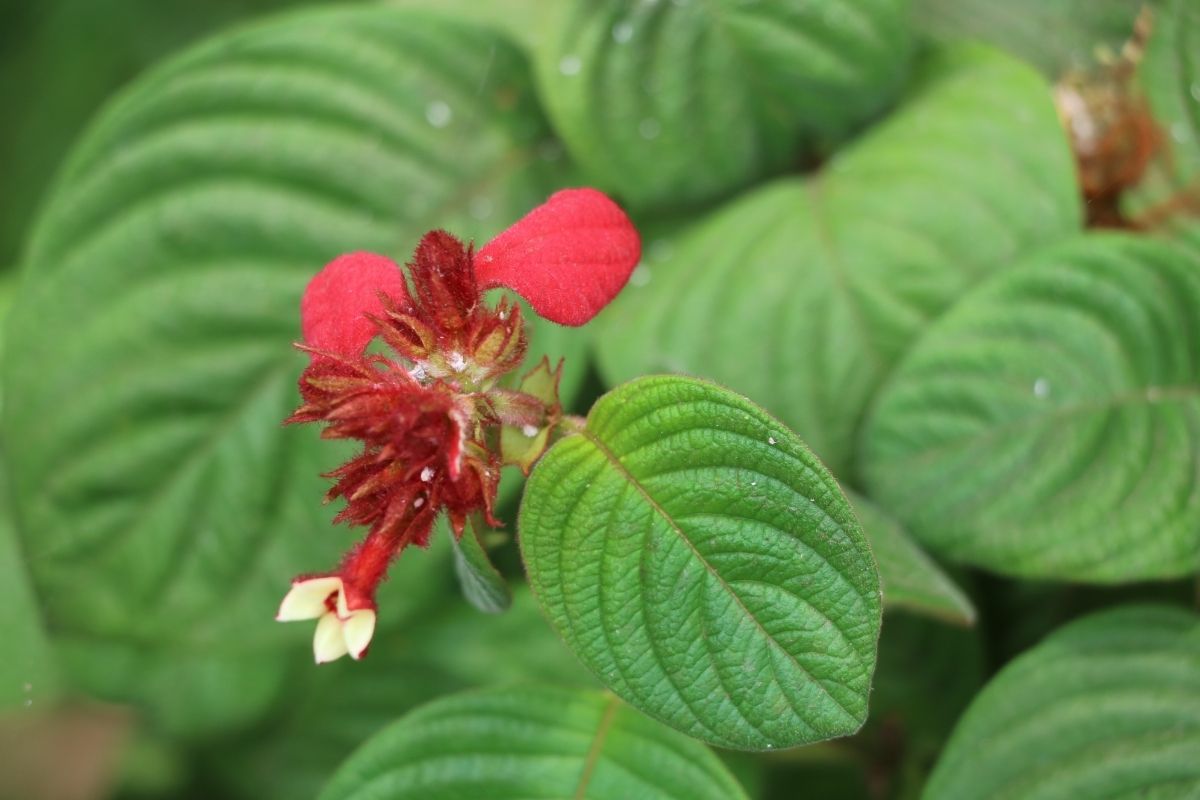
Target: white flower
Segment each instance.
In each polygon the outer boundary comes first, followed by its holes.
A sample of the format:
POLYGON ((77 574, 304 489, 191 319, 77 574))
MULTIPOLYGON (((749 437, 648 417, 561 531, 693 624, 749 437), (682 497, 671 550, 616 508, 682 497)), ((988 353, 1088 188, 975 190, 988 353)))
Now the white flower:
POLYGON ((318 619, 313 642, 315 660, 319 664, 335 660, 348 653, 355 660, 362 658, 370 642, 375 628, 376 614, 374 608, 349 609, 343 579, 332 575, 294 580, 277 613, 276 620, 283 622, 318 619))

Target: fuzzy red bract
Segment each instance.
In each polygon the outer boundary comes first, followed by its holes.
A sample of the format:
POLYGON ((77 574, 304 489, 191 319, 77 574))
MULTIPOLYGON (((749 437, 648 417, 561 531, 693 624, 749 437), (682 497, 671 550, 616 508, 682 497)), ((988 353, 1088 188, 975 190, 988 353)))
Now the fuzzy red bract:
POLYGON ((476 272, 482 288, 508 287, 526 299, 540 316, 562 325, 577 326, 585 324, 613 299, 625 285, 640 258, 641 246, 637 230, 622 210, 604 194, 593 189, 572 189, 558 192, 481 249, 475 259, 476 272))
MULTIPOLYGON (((500 525, 492 513, 505 452, 524 469, 546 448, 549 429, 561 416, 556 379, 531 382, 546 391, 504 389, 495 382, 522 363, 528 343, 520 308, 505 297, 493 308, 483 301, 483 289, 505 285, 525 297, 539 314, 561 324, 580 325, 595 315, 625 284, 641 250, 636 231, 617 205, 599 192, 584 189, 560 192, 497 238, 478 255, 446 231, 432 231, 422 238, 408 267, 411 288, 397 265, 381 256, 358 252, 334 260, 311 281, 302 302, 303 348, 312 358, 300 378, 301 405, 286 423, 323 423, 322 437, 361 441, 360 453, 326 476, 335 481, 325 499, 346 502, 334 521, 369 528, 367 536, 349 552, 335 571, 297 578, 279 611, 281 620, 321 617, 313 644, 319 661, 364 654, 374 628, 375 592, 393 558, 410 544, 426 546, 437 514, 445 511, 456 536, 461 536, 469 516, 477 514, 490 525, 500 525), (502 447, 502 429, 520 431, 521 446, 502 447), (387 355, 364 351, 376 337, 393 351, 387 355)), ((531 374, 552 374, 547 361, 531 374)))

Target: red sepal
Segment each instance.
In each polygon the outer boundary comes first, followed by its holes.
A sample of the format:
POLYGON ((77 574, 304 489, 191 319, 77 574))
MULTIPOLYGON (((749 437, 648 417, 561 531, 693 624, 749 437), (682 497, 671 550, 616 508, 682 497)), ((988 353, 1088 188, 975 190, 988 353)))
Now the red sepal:
POLYGON ((556 193, 481 249, 475 256, 475 272, 481 289, 507 286, 526 299, 540 316, 563 325, 577 326, 585 324, 613 299, 625 284, 640 259, 640 238, 632 222, 615 202, 596 189, 566 189, 556 193))
POLYGON ((382 316, 385 311, 380 292, 399 303, 407 304, 409 300, 404 276, 397 264, 382 256, 365 252, 356 252, 341 256, 328 264, 309 282, 301 301, 301 318, 304 343, 313 350, 326 351, 350 357, 359 356, 377 332, 376 326, 369 316, 382 316))

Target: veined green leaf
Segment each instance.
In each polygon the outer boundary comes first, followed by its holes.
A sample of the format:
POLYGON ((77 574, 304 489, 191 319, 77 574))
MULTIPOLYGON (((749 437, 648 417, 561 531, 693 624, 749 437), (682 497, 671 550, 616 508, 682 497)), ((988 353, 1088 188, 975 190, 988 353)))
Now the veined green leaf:
POLYGON ((1078 230, 1080 217, 1073 163, 1045 82, 1026 66, 993 52, 968 48, 940 52, 924 65, 924 77, 905 106, 808 179, 787 179, 758 189, 719 211, 675 241, 667 257, 649 264, 637 283, 602 314, 596 341, 606 379, 613 384, 650 371, 686 372, 716 379, 756 399, 804 438, 837 475, 850 475, 856 432, 871 396, 920 330, 975 281, 1006 266, 1019 254, 1078 230))
POLYGON ((852 492, 846 492, 869 541, 879 569, 885 607, 906 609, 961 625, 973 625, 976 613, 969 598, 909 536, 900 524, 872 502, 852 492))
POLYGON ((1101 613, 1064 627, 1005 668, 978 696, 959 723, 923 794, 924 800, 964 800, 1010 798, 1053 800, 1106 797, 1151 798, 1158 800, 1193 798, 1200 792, 1200 621, 1191 613, 1166 607, 1134 606, 1101 613))
POLYGON ((1149 103, 1150 110, 1161 136, 1156 155, 1139 184, 1124 199, 1126 213, 1152 224, 1194 215, 1200 204, 1200 6, 1191 0, 1165 0, 1157 5, 1150 39, 1137 73, 1137 84, 1149 103))
POLYGON ((491 614, 499 613, 511 606, 512 594, 505 579, 492 563, 479 537, 481 522, 473 518, 468 523, 460 538, 449 536, 454 555, 455 569, 464 597, 479 610, 491 614))
POLYGON ((871 496, 935 552, 1012 575, 1104 582, 1183 576, 1200 567, 1200 492, 1196 492, 1200 437, 1200 260, 1166 244, 1131 236, 1087 236, 1042 252, 972 293, 929 329, 882 391, 864 435, 863 465, 871 496))
POLYGON ((818 4, 791 0, 755 4, 732 0, 647 3, 640 0, 574 0, 537 55, 538 79, 547 108, 566 144, 594 184, 609 189, 636 206, 696 205, 788 165, 802 137, 832 139, 882 109, 906 77, 909 46, 903 3, 896 0, 830 0, 818 4))
POLYGON ((340 769, 320 796, 320 800, 445 800, 481 796, 496 800, 527 798, 575 798, 579 800, 734 800, 747 797, 719 760, 703 746, 628 709, 615 697, 592 691, 539 688, 508 688, 466 693, 439 700, 414 711, 367 742, 340 769))
POLYGON ((560 636, 609 688, 639 709, 692 736, 719 745, 745 749, 787 747, 852 733, 864 722, 880 621, 880 584, 867 542, 838 484, 796 436, 748 400, 713 384, 681 377, 659 376, 631 381, 601 398, 590 412, 585 429, 556 443, 533 470, 522 501, 517 530, 532 589, 560 636))
MULTIPOLYGON (((354 534, 327 529, 330 511, 320 506, 325 472, 346 452, 317 438, 316 431, 279 426, 297 401, 295 381, 304 359, 289 346, 298 336, 298 299, 308 278, 336 253, 358 249, 379 251, 405 261, 422 232, 437 225, 482 240, 546 198, 567 165, 542 159, 538 147, 550 135, 538 112, 521 54, 493 32, 420 14, 357 5, 279 18, 211 41, 143 78, 103 115, 76 149, 37 227, 11 331, 22 344, 5 363, 4 427, 13 462, 16 510, 35 581, 54 626, 67 632, 145 642, 188 641, 188 646, 257 647, 310 635, 299 625, 276 625, 269 619, 292 574, 331 567, 354 534)), ((399 562, 381 598, 381 624, 388 625, 416 585, 440 573, 415 552, 399 562)), ((538 326, 532 350, 583 344, 538 326)))

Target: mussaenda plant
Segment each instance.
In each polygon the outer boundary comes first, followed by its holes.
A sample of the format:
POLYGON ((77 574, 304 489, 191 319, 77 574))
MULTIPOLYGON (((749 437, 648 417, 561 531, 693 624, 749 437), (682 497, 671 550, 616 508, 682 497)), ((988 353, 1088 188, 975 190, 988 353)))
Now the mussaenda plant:
POLYGON ((454 537, 461 537, 472 514, 493 527, 500 524, 493 514, 501 467, 514 464, 526 472, 545 450, 555 427, 564 420, 557 390, 562 363, 553 369, 545 358, 512 390, 499 381, 522 364, 528 343, 520 306, 505 297, 492 306, 485 301, 484 290, 503 286, 521 295, 540 316, 560 325, 583 326, 623 288, 640 257, 640 237, 626 214, 603 193, 587 188, 560 191, 478 251, 441 229, 424 235, 407 267, 411 288, 399 266, 383 256, 361 252, 344 255, 327 264, 310 282, 301 301, 303 343, 296 345, 311 357, 298 382, 303 402, 286 423, 323 423, 323 438, 360 440, 362 451, 327 476, 335 481, 325 499, 346 501, 335 521, 369 529, 334 570, 295 577, 277 613, 277 621, 316 620, 314 658, 321 664, 348 654, 357 661, 366 654, 377 623, 375 593, 394 558, 410 545, 426 547, 437 515, 446 512, 454 537), (378 339, 389 353, 367 350, 378 339))

